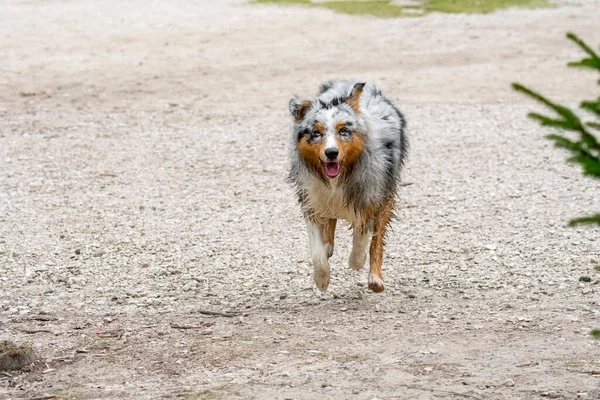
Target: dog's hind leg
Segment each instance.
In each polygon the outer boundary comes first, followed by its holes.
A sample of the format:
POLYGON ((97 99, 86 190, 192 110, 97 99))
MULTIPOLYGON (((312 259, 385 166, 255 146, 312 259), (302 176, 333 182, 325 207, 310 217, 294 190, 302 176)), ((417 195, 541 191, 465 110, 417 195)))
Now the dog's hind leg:
POLYGON ((328 257, 329 259, 333 254, 334 246, 335 234, 337 219, 328 219, 323 225, 323 232, 322 230, 323 239, 328 257))
POLYGON ((313 267, 313 278, 318 288, 322 291, 326 291, 329 285, 330 279, 330 272, 328 250, 323 236, 324 230, 324 224, 310 219, 306 220, 308 230, 310 250, 313 267))
POLYGON ((395 202, 393 198, 385 200, 378 210, 376 212, 374 216, 374 235, 370 247, 370 269, 368 281, 368 285, 371 290, 375 292, 380 292, 384 290, 383 277, 382 272, 383 252, 385 244, 385 236, 387 228, 394 211, 395 202))
POLYGON ((364 266, 366 259, 366 251, 369 239, 371 235, 372 231, 368 225, 362 226, 353 226, 353 242, 352 251, 349 260, 349 267, 354 270, 359 270, 364 266))

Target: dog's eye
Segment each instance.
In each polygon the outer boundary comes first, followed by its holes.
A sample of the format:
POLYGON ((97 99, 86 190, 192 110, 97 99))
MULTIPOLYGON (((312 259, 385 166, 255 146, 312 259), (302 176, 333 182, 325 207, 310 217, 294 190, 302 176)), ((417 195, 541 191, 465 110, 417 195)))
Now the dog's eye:
POLYGON ((316 130, 314 130, 311 135, 311 137, 314 139, 319 138, 323 135, 322 134, 320 131, 316 130))
POLYGON ((349 133, 351 133, 349 129, 345 127, 343 127, 339 130, 339 134, 342 136, 347 136, 351 134, 349 133))

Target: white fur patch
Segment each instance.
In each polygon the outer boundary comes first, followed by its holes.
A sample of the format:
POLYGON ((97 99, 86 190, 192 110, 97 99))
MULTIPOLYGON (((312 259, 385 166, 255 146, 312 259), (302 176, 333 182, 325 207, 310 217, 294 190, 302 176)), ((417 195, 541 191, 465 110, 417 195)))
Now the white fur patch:
POLYGON ((330 281, 330 271, 329 267, 325 268, 317 268, 315 267, 313 271, 313 276, 317 287, 322 291, 326 291, 329 285, 330 281))
POLYGON ((322 291, 327 290, 330 279, 330 270, 328 258, 328 250, 323 242, 321 233, 319 227, 315 224, 307 220, 307 225, 309 237, 309 242, 311 255, 311 259, 313 264, 313 277, 318 288, 322 291))
POLYGON ((327 250, 324 245, 319 227, 315 224, 311 222, 307 222, 308 233, 309 237, 309 242, 311 257, 314 266, 328 266, 328 261, 327 250))
POLYGON ((358 270, 364 267, 366 259, 366 250, 369 240, 371 236, 371 232, 361 233, 359 229, 354 229, 353 234, 353 245, 351 254, 349 260, 349 267, 354 270, 358 270))
POLYGON ((384 284, 383 280, 381 278, 374 274, 370 273, 368 279, 368 283, 370 284, 368 285, 375 284, 383 286, 384 284))
POLYGON ((315 179, 311 179, 310 185, 307 185, 307 206, 313 213, 313 217, 320 219, 341 219, 345 220, 354 226, 362 224, 362 218, 354 212, 354 207, 345 207, 343 186, 339 185, 336 179, 329 180, 330 186, 327 186, 321 182, 315 179))
POLYGON ((334 134, 328 134, 326 138, 326 149, 330 149, 334 148, 337 149, 337 143, 334 134))

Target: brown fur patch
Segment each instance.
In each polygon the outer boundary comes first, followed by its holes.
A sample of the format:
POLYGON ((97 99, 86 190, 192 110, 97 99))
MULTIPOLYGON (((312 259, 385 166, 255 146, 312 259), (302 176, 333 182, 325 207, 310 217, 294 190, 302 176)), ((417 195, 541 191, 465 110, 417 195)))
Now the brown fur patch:
POLYGON ((304 117, 309 108, 312 104, 310 100, 307 100, 303 102, 302 103, 295 119, 296 121, 300 121, 305 118, 304 117))
POLYGON ((360 113, 360 104, 359 106, 361 96, 363 91, 363 86, 355 86, 355 90, 354 88, 352 95, 347 101, 347 102, 353 109, 357 114, 360 113))
POLYGON ((364 139, 360 135, 354 134, 351 141, 344 141, 338 140, 338 146, 339 154, 338 158, 342 161, 342 165, 346 175, 350 174, 356 165, 363 151, 364 147, 364 139))
POLYGON ((298 143, 297 148, 300 155, 308 167, 314 171, 321 179, 325 180, 326 178, 325 172, 321 160, 320 155, 324 150, 325 144, 323 140, 319 143, 309 143, 307 138, 305 135, 298 143))
POLYGON ((362 234, 366 233, 370 228, 370 225, 371 219, 375 213, 376 209, 373 207, 371 207, 360 210, 360 212, 362 219, 362 225, 358 226, 357 228, 361 233, 362 234))
MULTIPOLYGON (((373 228, 374 234, 370 247, 370 272, 383 280, 382 270, 383 252, 385 245, 385 236, 387 228, 395 209, 395 199, 391 198, 385 200, 376 212, 374 216, 374 224, 373 228)), ((370 289, 377 292, 383 290, 383 287, 376 285, 370 289)))
POLYGON ((339 132, 345 125, 346 124, 342 121, 341 121, 336 124, 336 131, 339 132))
POLYGON ((331 254, 328 254, 328 257, 331 257, 333 253, 334 242, 335 238, 335 234, 337 219, 328 219, 322 226, 322 235, 324 244, 330 244, 331 248, 331 254))
POLYGON ((321 122, 316 122, 314 126, 314 129, 318 131, 323 134, 325 132, 325 128, 322 124, 321 122))

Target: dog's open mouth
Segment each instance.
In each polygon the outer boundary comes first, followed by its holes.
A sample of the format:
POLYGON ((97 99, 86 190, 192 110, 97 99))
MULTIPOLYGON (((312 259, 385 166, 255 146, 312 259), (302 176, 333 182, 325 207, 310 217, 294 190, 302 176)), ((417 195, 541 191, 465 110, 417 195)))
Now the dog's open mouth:
POLYGON ((326 162, 325 165, 325 171, 328 177, 333 178, 337 177, 339 175, 340 171, 340 163, 338 162, 326 162))

